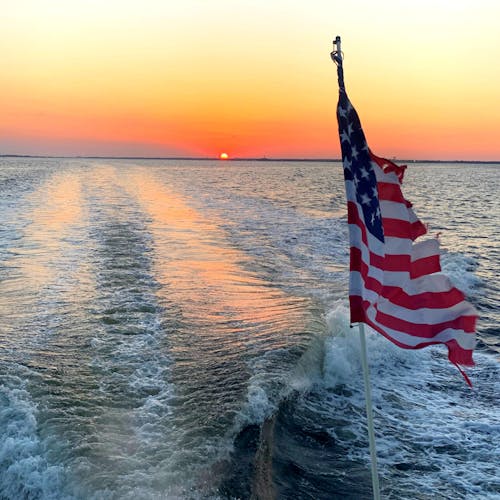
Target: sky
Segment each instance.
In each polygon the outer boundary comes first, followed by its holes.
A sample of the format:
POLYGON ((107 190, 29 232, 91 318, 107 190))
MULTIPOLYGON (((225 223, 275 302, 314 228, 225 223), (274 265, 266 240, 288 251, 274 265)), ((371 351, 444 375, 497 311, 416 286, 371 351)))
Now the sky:
POLYGON ((177 0, 0 0, 1 18, 0 41, 0 154, 123 156, 173 156, 218 157, 223 151, 232 157, 339 158, 340 152, 336 119, 337 86, 336 69, 329 56, 335 36, 342 36, 346 90, 359 114, 370 147, 376 154, 390 158, 458 160, 500 160, 500 64, 498 60, 500 4, 497 0, 377 0, 177 0))

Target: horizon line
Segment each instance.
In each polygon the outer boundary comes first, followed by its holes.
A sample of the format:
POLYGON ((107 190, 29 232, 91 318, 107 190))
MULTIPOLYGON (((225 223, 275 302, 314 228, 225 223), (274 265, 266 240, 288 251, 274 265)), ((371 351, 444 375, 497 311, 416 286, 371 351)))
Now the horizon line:
MULTIPOLYGON (((0 154, 0 158, 44 158, 48 159, 52 158, 57 159, 103 159, 126 160, 184 160, 207 161, 218 161, 222 162, 235 161, 253 161, 270 162, 274 161, 285 162, 342 162, 342 158, 310 158, 266 157, 231 157, 224 159, 217 157, 187 156, 127 156, 73 155, 49 155, 27 154, 0 154)), ((499 164, 500 160, 480 160, 458 159, 451 160, 439 159, 402 159, 393 157, 389 160, 397 162, 420 163, 464 163, 499 164)))

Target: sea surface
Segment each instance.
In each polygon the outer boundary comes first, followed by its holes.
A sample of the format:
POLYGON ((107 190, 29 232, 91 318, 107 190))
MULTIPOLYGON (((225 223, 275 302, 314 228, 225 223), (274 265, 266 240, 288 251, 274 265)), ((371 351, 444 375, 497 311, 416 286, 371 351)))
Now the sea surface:
MULTIPOLYGON (((371 497, 370 465, 358 331, 348 321, 348 241, 344 188, 340 163, 2 158, 0 162, 0 499, 10 499, 363 499, 371 497)), ((479 310, 476 367, 467 370, 474 387, 471 391, 440 345, 415 352, 399 349, 378 334, 367 332, 381 492, 384 499, 467 499, 500 498, 500 230, 500 165, 487 164, 412 163, 407 171, 404 192, 432 235, 441 234, 443 269, 479 310)))

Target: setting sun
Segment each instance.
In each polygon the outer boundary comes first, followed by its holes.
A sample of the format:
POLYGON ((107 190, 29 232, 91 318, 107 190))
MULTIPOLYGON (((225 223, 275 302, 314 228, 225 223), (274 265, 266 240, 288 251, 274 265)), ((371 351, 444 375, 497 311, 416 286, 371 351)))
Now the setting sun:
POLYGON ((222 160, 227 160, 228 158, 228 154, 226 153, 221 153, 219 157, 222 160))
POLYGON ((370 145, 379 155, 398 158, 500 160, 500 100, 498 96, 500 65, 493 63, 500 38, 496 23, 500 13, 500 3, 494 0, 401 2, 394 0, 345 2, 340 10, 336 2, 321 0, 304 9, 303 2, 248 2, 243 0, 206 2, 150 0, 145 10, 137 0, 51 2, 36 0, 1 3, 2 23, 0 48, 6 70, 0 76, 0 154, 213 158, 222 160, 240 158, 340 158, 339 139, 331 135, 336 128, 336 69, 329 56, 334 36, 341 35, 346 59, 345 70, 351 98, 357 107, 370 145), (372 40, 385 47, 379 57, 373 59, 372 40), (466 30, 470 41, 458 50, 456 44, 466 30), (217 149, 223 146, 232 152, 225 158, 217 149), (471 74, 477 90, 471 98, 471 74))

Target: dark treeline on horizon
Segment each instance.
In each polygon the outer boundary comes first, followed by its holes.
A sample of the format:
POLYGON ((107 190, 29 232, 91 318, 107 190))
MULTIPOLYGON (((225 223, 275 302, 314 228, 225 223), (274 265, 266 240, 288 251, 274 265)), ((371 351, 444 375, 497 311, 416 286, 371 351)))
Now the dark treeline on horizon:
MULTIPOLYGON (((144 156, 98 156, 76 155, 38 155, 16 154, 0 154, 0 158, 44 158, 48 159, 52 158, 57 159, 86 159, 131 160, 178 160, 201 161, 218 161, 222 162, 239 161, 278 162, 342 162, 341 158, 312 158, 260 157, 231 157, 227 159, 221 159, 218 157, 193 157, 187 156, 183 157, 177 156, 166 156, 162 157, 144 156)), ((391 158, 390 160, 401 164, 410 163, 455 163, 459 164, 463 163, 468 164, 472 163, 485 164, 499 164, 500 160, 457 160, 407 159, 391 158)))

